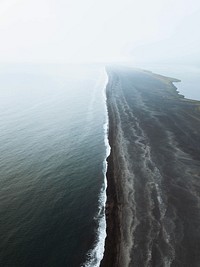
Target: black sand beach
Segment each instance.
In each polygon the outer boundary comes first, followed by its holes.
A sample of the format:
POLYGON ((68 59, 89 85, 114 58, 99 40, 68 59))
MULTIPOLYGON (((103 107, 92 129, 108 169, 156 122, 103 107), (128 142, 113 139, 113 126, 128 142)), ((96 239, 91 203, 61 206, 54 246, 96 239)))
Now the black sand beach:
POLYGON ((150 266, 195 267, 200 266, 200 130, 200 102, 186 99, 177 92, 173 83, 179 80, 164 77, 149 72, 123 68, 108 68, 109 81, 107 88, 107 100, 109 119, 109 140, 111 148, 111 153, 108 159, 107 179, 108 179, 106 212, 107 228, 107 234, 104 257, 101 263, 100 267, 124 267, 129 266, 137 267, 150 266))

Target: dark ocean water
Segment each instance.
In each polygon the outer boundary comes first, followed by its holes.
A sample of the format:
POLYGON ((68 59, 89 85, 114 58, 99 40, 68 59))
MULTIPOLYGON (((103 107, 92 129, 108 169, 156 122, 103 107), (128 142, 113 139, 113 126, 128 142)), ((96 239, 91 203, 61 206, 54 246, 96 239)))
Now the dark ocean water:
POLYGON ((0 206, 0 266, 10 267, 41 266, 72 267, 84 265, 89 260, 88 266, 94 266, 101 254, 105 226, 102 207, 105 196, 105 159, 106 155, 105 134, 106 112, 103 92, 105 87, 107 78, 104 68, 99 66, 66 67, 62 66, 32 66, 1 66, 0 71, 0 206))

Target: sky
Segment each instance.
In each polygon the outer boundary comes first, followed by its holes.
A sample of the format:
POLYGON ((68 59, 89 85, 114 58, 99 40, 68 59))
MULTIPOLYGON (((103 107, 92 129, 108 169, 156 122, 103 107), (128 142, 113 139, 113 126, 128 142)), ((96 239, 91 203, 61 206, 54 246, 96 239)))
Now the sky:
POLYGON ((158 61, 199 61, 200 53, 200 36, 199 32, 200 18, 200 0, 101 0, 0 0, 0 63, 14 62, 45 63, 94 62, 117 61, 147 62, 158 61))

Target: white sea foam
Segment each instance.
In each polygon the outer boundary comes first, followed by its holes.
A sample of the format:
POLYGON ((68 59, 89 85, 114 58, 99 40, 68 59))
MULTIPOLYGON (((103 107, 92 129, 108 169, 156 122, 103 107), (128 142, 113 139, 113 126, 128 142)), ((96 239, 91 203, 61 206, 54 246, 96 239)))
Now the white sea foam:
POLYGON ((103 126, 104 132, 104 142, 106 150, 106 153, 105 158, 103 162, 104 183, 99 196, 99 209, 96 218, 98 222, 98 226, 96 242, 93 249, 90 250, 87 255, 88 259, 82 266, 83 267, 98 267, 103 257, 104 249, 106 234, 106 220, 105 215, 106 195, 107 181, 106 176, 107 166, 107 162, 106 160, 110 153, 110 148, 108 138, 108 113, 106 99, 106 87, 108 82, 108 78, 105 68, 104 70, 104 80, 105 82, 103 88, 103 98, 105 110, 105 122, 103 126))

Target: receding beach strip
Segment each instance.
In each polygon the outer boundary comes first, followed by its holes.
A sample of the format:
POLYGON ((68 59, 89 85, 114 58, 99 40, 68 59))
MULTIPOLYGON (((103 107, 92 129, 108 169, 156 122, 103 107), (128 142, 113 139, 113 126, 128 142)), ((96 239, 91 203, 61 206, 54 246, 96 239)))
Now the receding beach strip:
POLYGON ((109 121, 109 141, 111 148, 111 153, 108 159, 107 179, 108 183, 107 190, 106 218, 107 226, 107 234, 104 255, 100 267, 139 267, 150 266, 195 267, 200 266, 200 130, 200 102, 186 99, 178 93, 173 83, 178 80, 151 73, 146 71, 123 67, 107 67, 109 79, 106 90, 109 121))

